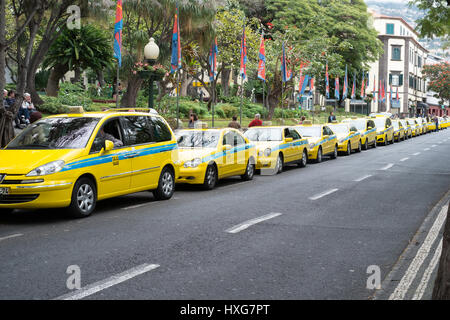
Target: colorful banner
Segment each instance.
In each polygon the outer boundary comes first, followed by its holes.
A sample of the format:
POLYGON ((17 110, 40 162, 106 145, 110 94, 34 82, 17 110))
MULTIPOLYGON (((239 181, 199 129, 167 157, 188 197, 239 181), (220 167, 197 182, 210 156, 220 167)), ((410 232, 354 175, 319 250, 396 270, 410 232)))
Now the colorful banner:
POLYGON ((335 78, 335 99, 340 100, 340 95, 339 82, 339 78, 335 78))
POLYGON ((119 66, 121 67, 122 65, 122 57, 121 53, 122 43, 122 39, 123 19, 122 4, 122 0, 117 0, 116 16, 114 32, 114 42, 113 46, 114 50, 114 57, 117 58, 119 66))
POLYGON ((241 42, 241 50, 240 69, 240 74, 242 78, 242 80, 245 80, 247 76, 246 72, 247 58, 247 47, 246 43, 245 24, 243 27, 243 32, 241 42))
POLYGON ((328 68, 328 64, 326 64, 326 69, 325 80, 326 92, 326 96, 328 100, 330 97, 330 90, 329 79, 328 68))
POLYGON ((209 59, 210 69, 209 75, 210 77, 210 82, 213 83, 217 74, 217 60, 218 48, 217 43, 217 39, 216 37, 212 46, 211 46, 209 59))
POLYGON ((173 31, 172 44, 172 48, 171 69, 171 73, 173 73, 181 69, 182 68, 181 51, 181 42, 180 31, 179 27, 180 27, 179 23, 178 6, 177 6, 175 15, 173 31))
POLYGON ((292 73, 291 70, 287 70, 287 61, 286 56, 285 45, 283 42, 282 51, 282 57, 281 66, 282 78, 282 82, 286 82, 290 81, 292 77, 292 73))
POLYGON ((258 78, 261 80, 266 81, 266 66, 265 47, 265 43, 264 36, 261 36, 261 40, 259 52, 259 57, 258 74, 258 78))

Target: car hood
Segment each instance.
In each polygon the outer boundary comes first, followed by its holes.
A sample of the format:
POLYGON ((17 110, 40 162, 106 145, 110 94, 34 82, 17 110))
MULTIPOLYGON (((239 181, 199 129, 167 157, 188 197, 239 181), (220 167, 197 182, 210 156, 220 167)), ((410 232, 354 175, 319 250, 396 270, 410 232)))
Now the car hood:
POLYGON ((54 161, 63 160, 67 165, 67 163, 76 159, 84 152, 84 149, 76 150, 70 149, 72 150, 0 150, 0 173, 20 175, 26 175, 32 170, 38 167, 54 161))
POLYGON ((273 149, 282 144, 283 144, 283 141, 252 141, 251 143, 255 145, 258 151, 263 151, 269 148, 273 149))
POLYGON ((178 149, 179 161, 184 162, 192 160, 196 158, 200 158, 201 159, 210 155, 214 153, 218 153, 219 152, 217 148, 180 148, 178 149))

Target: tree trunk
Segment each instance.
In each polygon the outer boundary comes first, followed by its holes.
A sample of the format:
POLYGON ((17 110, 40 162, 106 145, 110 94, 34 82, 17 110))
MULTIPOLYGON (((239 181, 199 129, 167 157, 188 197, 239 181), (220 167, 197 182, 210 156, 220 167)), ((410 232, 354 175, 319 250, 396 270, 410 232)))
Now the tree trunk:
POLYGON ((222 95, 228 97, 230 96, 230 88, 229 83, 230 81, 231 69, 227 67, 224 67, 222 71, 221 79, 222 89, 222 95))
POLYGON ((64 65, 56 65, 51 71, 51 72, 48 79, 46 90, 47 96, 51 96, 56 97, 58 96, 59 86, 59 82, 62 77, 68 72, 68 66, 64 65))
POLYGON ((432 298, 434 300, 450 300, 450 206, 449 206, 446 223, 444 231, 443 240, 443 244, 441 256, 440 263, 434 288, 432 298))
POLYGON ((187 91, 188 87, 191 82, 188 78, 188 76, 187 72, 183 72, 181 75, 181 85, 180 96, 185 97, 187 96, 187 91))
POLYGON ((129 79, 126 92, 123 95, 121 102, 121 106, 126 107, 135 107, 136 105, 136 100, 138 92, 142 85, 144 79, 140 79, 136 74, 129 79))
POLYGON ((103 88, 104 87, 106 83, 105 83, 103 70, 99 70, 98 72, 97 70, 97 78, 101 87, 103 88))

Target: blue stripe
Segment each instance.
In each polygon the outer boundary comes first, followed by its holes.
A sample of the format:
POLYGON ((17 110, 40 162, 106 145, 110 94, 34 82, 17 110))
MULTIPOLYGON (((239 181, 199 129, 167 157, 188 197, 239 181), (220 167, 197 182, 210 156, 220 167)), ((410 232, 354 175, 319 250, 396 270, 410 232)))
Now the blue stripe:
POLYGON ((315 144, 313 148, 315 148, 317 146, 321 145, 326 142, 330 141, 336 138, 336 136, 334 135, 332 136, 327 139, 321 141, 315 144))
POLYGON ((226 151, 217 152, 208 156, 207 156, 202 159, 202 163, 210 162, 210 161, 229 155, 242 151, 251 149, 255 147, 254 145, 250 145, 246 144, 246 145, 238 147, 235 147, 230 150, 226 151))

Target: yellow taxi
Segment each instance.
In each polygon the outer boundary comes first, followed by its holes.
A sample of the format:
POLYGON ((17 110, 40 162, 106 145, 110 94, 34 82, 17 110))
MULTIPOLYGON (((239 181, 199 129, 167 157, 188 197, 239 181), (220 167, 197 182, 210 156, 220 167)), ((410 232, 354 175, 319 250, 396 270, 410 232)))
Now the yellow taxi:
POLYGON ((412 133, 412 137, 415 137, 419 135, 420 133, 419 127, 417 121, 415 119, 409 118, 411 119, 407 119, 408 124, 411 126, 412 133))
POLYGON ((206 190, 210 190, 214 188, 219 180, 228 177, 240 175, 243 180, 252 180, 255 172, 256 156, 256 150, 254 144, 250 143, 240 132, 234 129, 229 128, 225 129, 191 129, 181 130, 176 133, 179 151, 180 168, 176 183, 182 183, 203 185, 206 190))
POLYGON ((376 115, 378 116, 373 116, 372 119, 374 122, 376 128, 377 134, 377 144, 381 144, 385 146, 386 146, 390 143, 394 143, 394 127, 392 126, 392 122, 390 118, 386 116, 382 115, 376 115))
POLYGON ((419 128, 419 134, 421 134, 422 135, 427 133, 427 124, 425 119, 421 117, 417 117, 415 120, 417 121, 419 128))
POLYGON ((449 127, 450 127, 450 118, 446 117, 443 117, 443 123, 442 127, 445 129, 449 127))
POLYGON ((412 130, 411 126, 408 122, 408 121, 404 119, 401 119, 399 120, 403 127, 405 132, 405 139, 409 139, 412 138, 412 130))
POLYGON ((359 118, 344 119, 341 123, 346 123, 350 125, 355 127, 361 135, 362 150, 367 150, 371 146, 376 148, 376 131, 375 124, 372 119, 359 118))
POLYGON ((175 189, 175 178, 178 174, 177 156, 178 148, 175 136, 166 121, 158 115, 141 112, 104 112, 57 115, 43 119, 29 126, 3 149, 0 152, 0 211, 8 211, 12 209, 67 208, 74 217, 87 217, 94 211, 97 201, 132 193, 143 191, 152 190, 156 199, 165 200, 171 198, 175 189))
POLYGON ((330 129, 328 125, 312 125, 310 121, 304 121, 302 125, 294 127, 300 134, 302 137, 308 139, 309 147, 308 160, 314 160, 318 163, 322 162, 324 156, 329 156, 333 159, 336 159, 338 155, 338 142, 336 134, 330 129))
POLYGON ((351 155, 352 151, 361 152, 362 148, 361 135, 355 127, 351 125, 344 123, 332 123, 328 125, 331 130, 335 133, 338 139, 338 152, 340 152, 347 156, 351 155))
POLYGON ((394 129, 394 138, 395 142, 398 142, 403 141, 406 139, 406 135, 407 131, 400 120, 392 120, 392 122, 394 129))
POLYGON ((427 116, 426 119, 427 131, 429 132, 436 131, 436 125, 434 121, 431 117, 427 116))
POLYGON ((256 168, 259 170, 266 170, 265 173, 281 173, 285 164, 297 164, 301 167, 305 167, 307 165, 309 149, 308 140, 302 137, 294 128, 288 127, 252 127, 247 130, 244 135, 250 141, 256 145, 257 149, 257 161, 256 168))

